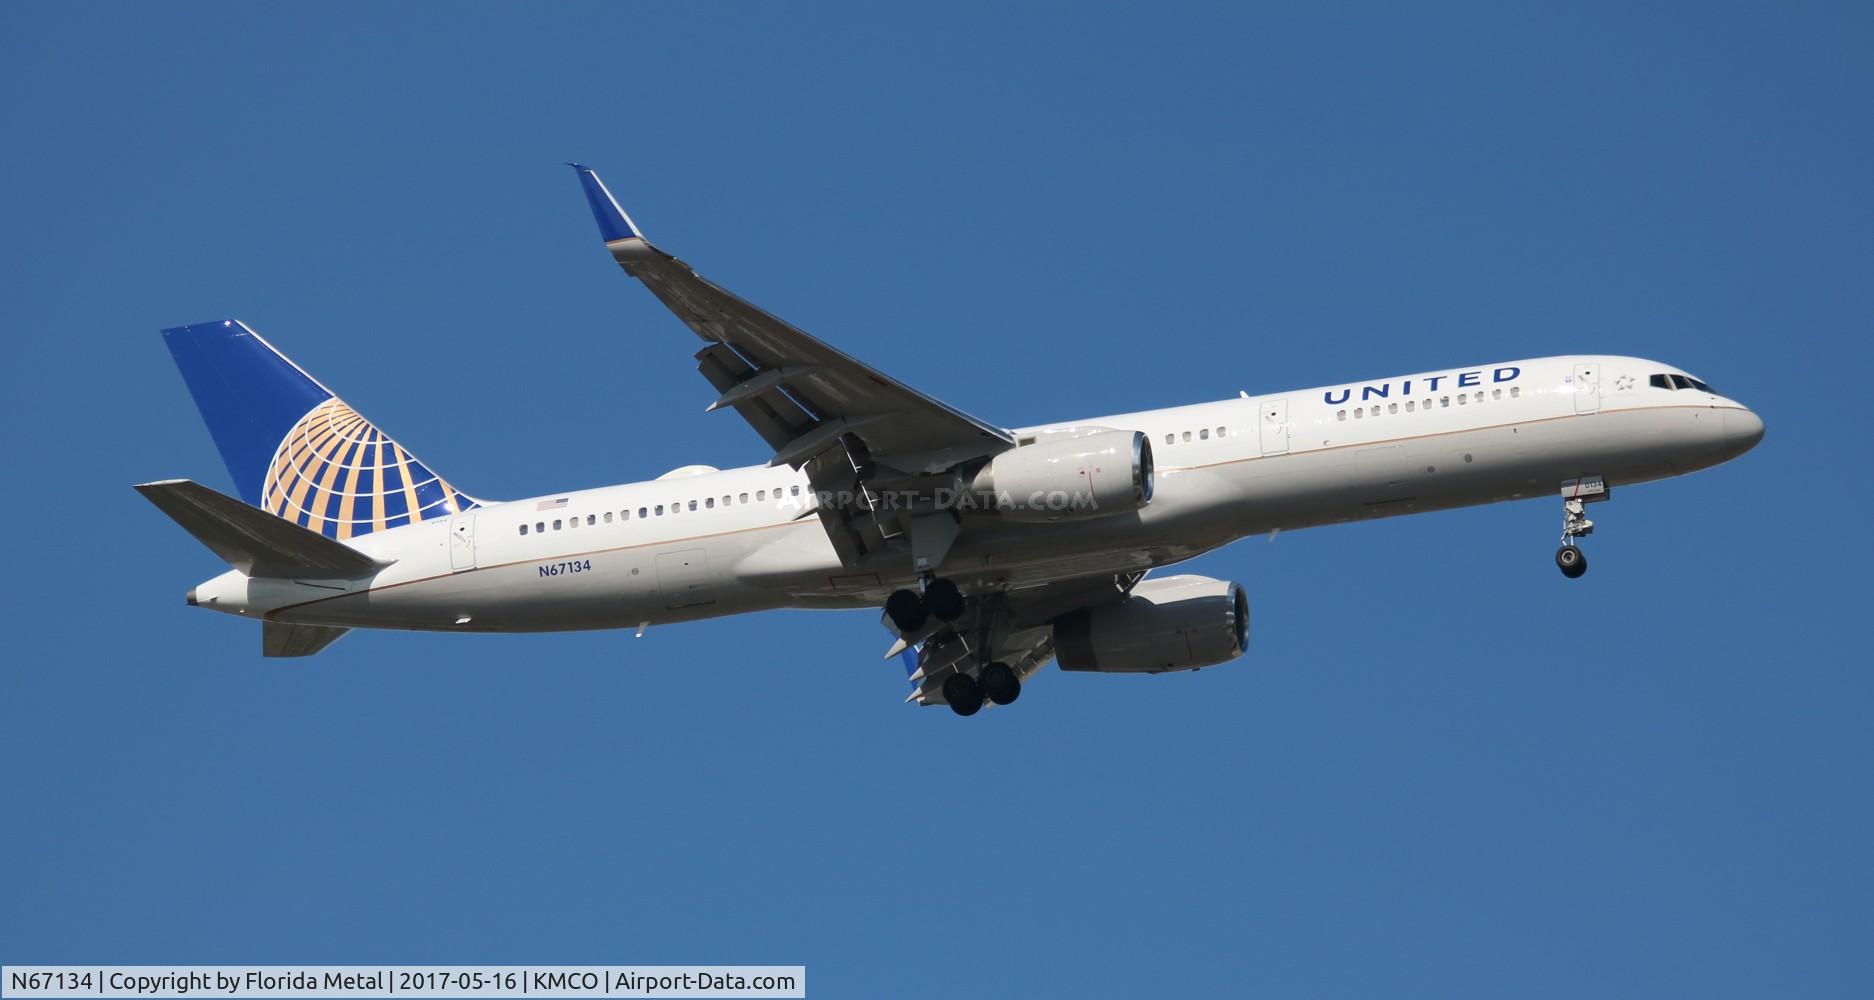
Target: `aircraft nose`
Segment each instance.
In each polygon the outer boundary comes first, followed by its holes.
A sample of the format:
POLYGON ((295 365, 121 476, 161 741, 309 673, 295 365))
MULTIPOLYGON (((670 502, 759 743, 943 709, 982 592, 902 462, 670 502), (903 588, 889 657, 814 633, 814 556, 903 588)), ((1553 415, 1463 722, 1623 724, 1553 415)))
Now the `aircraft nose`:
POLYGON ((1755 447, 1763 438, 1765 430, 1762 420, 1753 412, 1744 408, 1725 410, 1723 423, 1728 451, 1732 458, 1740 456, 1755 447))

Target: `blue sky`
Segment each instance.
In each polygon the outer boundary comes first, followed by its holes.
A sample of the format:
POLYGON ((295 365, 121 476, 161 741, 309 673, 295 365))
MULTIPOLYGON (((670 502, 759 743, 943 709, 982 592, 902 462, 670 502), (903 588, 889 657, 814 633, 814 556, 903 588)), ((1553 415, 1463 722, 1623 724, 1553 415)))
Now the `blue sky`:
POLYGON ((1874 24, 1865 5, 1341 6, 1311 12, 1220 7, 457 6, 188 7, 0 6, 1 317, 7 331, 9 645, 0 670, 0 960, 9 963, 805 963, 814 996, 1257 994, 1306 997, 1865 996, 1874 988, 1874 683, 1865 646, 1870 475, 1863 415, 1874 315, 1874 24), (651 236, 724 284, 902 379, 1007 426, 1557 352, 1633 353, 1678 363, 1761 412, 1769 437, 1741 462, 1632 490, 1597 508, 1592 573, 1572 584, 1553 569, 1556 505, 1538 501, 1244 541, 1190 567, 1245 583, 1256 617, 1249 655, 1217 670, 1156 678, 1041 675, 1018 706, 967 720, 910 707, 873 614, 791 612, 629 633, 518 637, 356 634, 310 662, 262 662, 252 627, 181 604, 220 565, 128 488, 164 476, 230 485, 156 330, 238 315, 466 490, 496 498, 651 477, 679 464, 762 461, 760 441, 732 417, 706 416, 690 335, 607 259, 564 159, 593 163, 651 236))

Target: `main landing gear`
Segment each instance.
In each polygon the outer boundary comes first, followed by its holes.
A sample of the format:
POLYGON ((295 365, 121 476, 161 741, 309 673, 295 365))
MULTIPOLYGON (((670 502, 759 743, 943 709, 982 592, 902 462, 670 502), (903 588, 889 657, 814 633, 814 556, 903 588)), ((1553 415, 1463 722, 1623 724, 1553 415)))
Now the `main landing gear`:
POLYGON ((958 671, 946 680, 942 689, 946 701, 957 715, 967 717, 975 714, 983 707, 984 699, 1002 707, 1011 704, 1020 696, 1021 682, 1010 665, 997 661, 984 666, 978 678, 958 671))
POLYGON ((907 635, 923 628, 931 616, 945 622, 954 622, 963 615, 965 600, 958 587, 948 579, 932 578, 923 582, 922 594, 906 589, 895 591, 887 599, 885 610, 899 631, 907 635))
MULTIPOLYGON (((928 629, 933 618, 951 628, 934 630, 939 642, 953 636, 969 605, 956 583, 927 573, 921 579, 921 592, 906 589, 895 591, 888 598, 884 609, 892 624, 907 641, 928 629)), ((961 662, 940 687, 945 701, 959 717, 975 715, 987 702, 1002 706, 1013 704, 1020 695, 1022 683, 1014 668, 1002 661, 984 662, 976 660, 981 665, 974 675, 966 671, 961 662)), ((993 626, 1000 606, 995 595, 979 595, 971 626, 979 632, 975 644, 975 655, 986 659, 992 646, 993 626)))

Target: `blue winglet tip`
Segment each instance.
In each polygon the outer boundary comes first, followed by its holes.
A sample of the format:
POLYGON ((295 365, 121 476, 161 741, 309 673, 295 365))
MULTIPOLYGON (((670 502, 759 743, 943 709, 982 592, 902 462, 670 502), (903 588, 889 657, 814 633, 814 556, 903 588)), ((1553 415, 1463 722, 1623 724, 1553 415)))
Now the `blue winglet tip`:
POLYGON ((567 165, 571 166, 578 174, 582 187, 603 239, 607 243, 625 239, 642 238, 642 234, 606 188, 594 170, 587 166, 569 161, 567 165))
POLYGON ((225 330, 237 333, 247 333, 246 325, 231 317, 212 321, 162 328, 160 333, 167 338, 188 335, 198 335, 221 332, 225 330))

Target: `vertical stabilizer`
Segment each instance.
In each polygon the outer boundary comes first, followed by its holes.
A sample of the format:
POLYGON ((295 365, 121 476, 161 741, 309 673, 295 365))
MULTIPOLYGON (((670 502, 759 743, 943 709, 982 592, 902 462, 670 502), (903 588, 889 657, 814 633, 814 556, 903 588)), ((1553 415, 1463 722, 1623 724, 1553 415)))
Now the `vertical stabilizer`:
POLYGON ((163 330, 164 337, 244 502, 331 538, 345 539, 472 509, 481 504, 454 488, 240 321, 232 319, 163 330))

